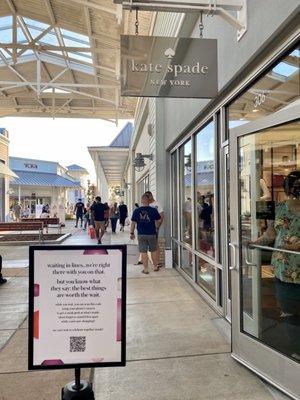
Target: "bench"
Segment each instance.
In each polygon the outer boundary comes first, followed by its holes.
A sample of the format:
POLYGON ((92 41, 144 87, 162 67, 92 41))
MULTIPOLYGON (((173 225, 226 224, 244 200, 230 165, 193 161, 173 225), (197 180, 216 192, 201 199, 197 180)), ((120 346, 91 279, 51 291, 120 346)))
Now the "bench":
POLYGON ((59 218, 54 217, 51 217, 47 218, 32 218, 28 219, 26 218, 22 218, 21 221, 22 223, 35 222, 43 222, 43 225, 46 229, 46 233, 48 233, 48 228, 56 228, 58 229, 58 233, 61 233, 62 224, 59 222, 59 218))
POLYGON ((43 235, 43 231, 44 225, 42 221, 38 221, 30 222, 32 221, 27 219, 26 222, 0 222, 0 231, 17 231, 21 233, 25 231, 38 231, 39 233, 39 244, 44 239, 43 235))

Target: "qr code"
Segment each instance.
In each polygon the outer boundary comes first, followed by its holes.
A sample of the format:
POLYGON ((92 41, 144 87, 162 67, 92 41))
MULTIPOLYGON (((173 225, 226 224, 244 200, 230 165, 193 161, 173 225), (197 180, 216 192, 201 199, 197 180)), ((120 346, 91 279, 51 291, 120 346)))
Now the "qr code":
POLYGON ((86 337, 84 336, 76 336, 78 337, 72 336, 74 337, 70 337, 70 352, 84 352, 86 349, 86 337))

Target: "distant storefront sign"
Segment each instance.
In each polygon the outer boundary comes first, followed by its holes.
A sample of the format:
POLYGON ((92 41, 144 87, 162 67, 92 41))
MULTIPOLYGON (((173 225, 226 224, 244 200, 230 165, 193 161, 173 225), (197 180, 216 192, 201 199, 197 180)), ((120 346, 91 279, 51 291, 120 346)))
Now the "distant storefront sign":
POLYGON ((29 369, 50 369, 65 368, 121 366, 125 366, 126 292, 126 246, 30 246, 30 270, 29 278, 30 282, 29 297, 29 369))
POLYGON ((24 167, 30 169, 38 169, 38 168, 37 164, 28 163, 24 163, 24 167))
POLYGON ((217 56, 217 40, 213 39, 163 37, 143 36, 129 36, 125 35, 121 37, 121 96, 144 97, 163 97, 186 98, 212 98, 216 96, 218 91, 217 56))

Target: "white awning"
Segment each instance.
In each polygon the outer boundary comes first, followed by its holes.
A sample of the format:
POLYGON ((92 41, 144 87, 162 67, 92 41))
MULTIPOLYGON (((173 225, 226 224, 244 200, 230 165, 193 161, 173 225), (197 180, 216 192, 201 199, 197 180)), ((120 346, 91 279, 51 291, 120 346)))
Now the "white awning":
POLYGON ((122 147, 104 146, 99 147, 87 147, 96 167, 100 163, 107 181, 110 186, 123 186, 123 178, 129 154, 129 148, 122 147))
POLYGON ((7 177, 14 178, 18 178, 18 177, 9 167, 4 164, 0 162, 0 177, 7 177))

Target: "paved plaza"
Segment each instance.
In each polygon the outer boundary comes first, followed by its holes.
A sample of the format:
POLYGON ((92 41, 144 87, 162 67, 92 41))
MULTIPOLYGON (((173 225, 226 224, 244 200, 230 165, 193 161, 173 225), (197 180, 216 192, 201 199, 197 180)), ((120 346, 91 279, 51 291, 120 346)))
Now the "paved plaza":
MULTIPOLYGON (((96 400, 118 400, 123 398, 129 400, 208 400, 212 399, 233 400, 268 400, 284 398, 269 388, 256 376, 232 359, 230 355, 230 326, 210 308, 176 270, 166 267, 157 272, 152 272, 147 276, 140 273, 141 268, 134 265, 137 256, 129 255, 128 261, 127 356, 127 368, 98 369, 94 371, 87 369, 82 372, 85 379, 93 378, 96 400)), ((28 290, 28 269, 25 265, 27 257, 27 249, 17 248, 15 253, 11 250, 4 249, 4 261, 8 260, 5 255, 13 260, 21 260, 14 269, 10 261, 4 269, 4 274, 8 279, 8 283, 0 287, 0 400, 59 400, 61 387, 73 378, 73 370, 41 372, 27 372, 27 312, 28 290)), ((72 235, 64 244, 90 244, 94 243, 85 232, 68 227, 72 235)), ((129 243, 128 232, 114 234, 106 233, 103 243, 129 243)))

